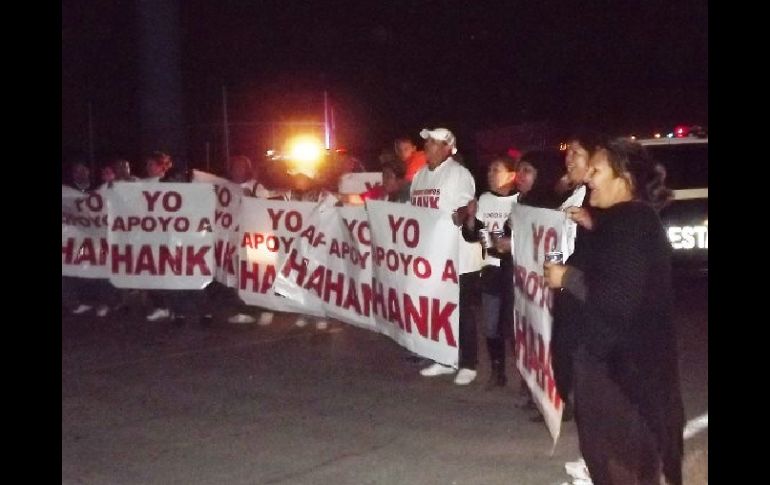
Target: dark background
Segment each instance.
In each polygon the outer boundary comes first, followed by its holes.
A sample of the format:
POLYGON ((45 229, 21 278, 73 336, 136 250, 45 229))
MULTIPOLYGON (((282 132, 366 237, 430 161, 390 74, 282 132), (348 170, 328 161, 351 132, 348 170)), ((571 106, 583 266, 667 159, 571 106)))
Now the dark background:
POLYGON ((88 2, 77 0, 62 2, 62 158, 89 158, 89 102, 91 107, 94 148, 97 164, 116 154, 136 160, 150 149, 166 149, 189 165, 203 167, 207 142, 212 167, 220 167, 223 151, 222 118, 222 87, 227 86, 232 151, 256 156, 277 138, 273 121, 323 121, 323 92, 327 91, 335 111, 337 142, 368 163, 400 133, 416 137, 420 127, 441 125, 454 130, 461 150, 471 162, 480 156, 475 143, 479 132, 526 123, 547 134, 548 145, 575 128, 588 127, 625 135, 649 136, 656 131, 669 132, 676 123, 708 125, 708 8, 706 2, 549 2, 483 2, 437 1, 345 2, 160 0, 155 2, 125 1, 88 2))

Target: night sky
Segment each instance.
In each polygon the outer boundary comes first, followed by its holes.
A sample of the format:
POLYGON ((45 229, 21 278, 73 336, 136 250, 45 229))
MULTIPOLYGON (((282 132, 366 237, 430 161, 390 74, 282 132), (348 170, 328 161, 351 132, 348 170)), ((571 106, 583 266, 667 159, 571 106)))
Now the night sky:
MULTIPOLYGON (((365 2, 224 1, 180 0, 178 18, 181 89, 188 158, 200 161, 204 140, 210 141, 215 158, 221 145, 221 86, 229 87, 231 121, 321 120, 324 89, 334 102, 339 141, 354 152, 371 153, 386 147, 394 136, 404 133, 415 135, 422 126, 446 125, 458 134, 460 146, 472 144, 474 132, 500 126, 543 121, 569 130, 583 126, 623 134, 670 130, 675 123, 708 124, 708 11, 706 2, 617 2, 491 2, 454 0, 365 2)), ((141 118, 142 54, 137 1, 92 2, 64 1, 62 7, 62 156, 83 156, 88 142, 88 102, 92 105, 97 158, 120 154, 136 157, 142 148, 141 118)))

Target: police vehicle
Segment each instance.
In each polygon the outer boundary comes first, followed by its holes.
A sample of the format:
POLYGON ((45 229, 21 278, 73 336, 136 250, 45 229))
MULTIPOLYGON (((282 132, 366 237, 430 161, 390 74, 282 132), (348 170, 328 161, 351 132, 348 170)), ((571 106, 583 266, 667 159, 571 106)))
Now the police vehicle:
POLYGON ((680 126, 666 136, 657 135, 652 138, 635 140, 645 146, 652 158, 667 168, 666 185, 674 191, 673 200, 661 211, 660 216, 666 230, 673 249, 673 265, 675 271, 708 275, 708 137, 704 130, 699 127, 690 127, 680 126))

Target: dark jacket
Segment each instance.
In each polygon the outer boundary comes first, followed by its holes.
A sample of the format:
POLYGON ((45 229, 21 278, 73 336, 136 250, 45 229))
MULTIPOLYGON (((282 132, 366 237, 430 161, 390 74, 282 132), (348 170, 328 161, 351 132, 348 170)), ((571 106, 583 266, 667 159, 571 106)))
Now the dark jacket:
POLYGON ((678 367, 678 355, 672 313, 673 292, 671 281, 671 246, 658 216, 649 205, 639 202, 624 202, 603 210, 592 231, 576 239, 583 245, 567 265, 582 271, 586 290, 584 302, 565 299, 562 303, 570 309, 562 316, 573 329, 577 346, 583 348, 589 357, 605 364, 610 378, 634 404, 656 437, 666 473, 670 477, 680 471, 683 449, 682 434, 684 422, 678 367))

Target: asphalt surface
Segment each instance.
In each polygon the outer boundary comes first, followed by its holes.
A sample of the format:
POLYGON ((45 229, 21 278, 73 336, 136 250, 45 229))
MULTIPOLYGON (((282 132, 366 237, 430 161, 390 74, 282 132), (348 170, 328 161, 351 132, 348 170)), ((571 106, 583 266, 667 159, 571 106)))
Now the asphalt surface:
MULTIPOLYGON (((514 407, 520 384, 513 378, 505 388, 485 392, 483 385, 489 374, 485 350, 480 348, 479 378, 467 388, 453 385, 452 376, 425 378, 418 375, 420 365, 407 359, 408 353, 388 338, 334 321, 327 330, 294 326, 295 315, 277 314, 271 326, 227 324, 226 319, 234 309, 230 302, 217 301, 214 322, 207 326, 191 320, 182 325, 144 322, 142 302, 133 296, 131 310, 98 319, 93 313, 77 316, 62 313, 62 483, 113 484, 559 484, 570 481, 563 464, 580 456, 574 422, 565 423, 555 450, 544 424, 530 421, 534 413, 514 407)), ((677 307, 683 391, 688 420, 708 412, 708 279, 677 281, 677 307)), ((685 475, 687 484, 706 483, 708 430, 686 441, 685 475)), ((508 375, 514 374, 509 361, 508 375)))

